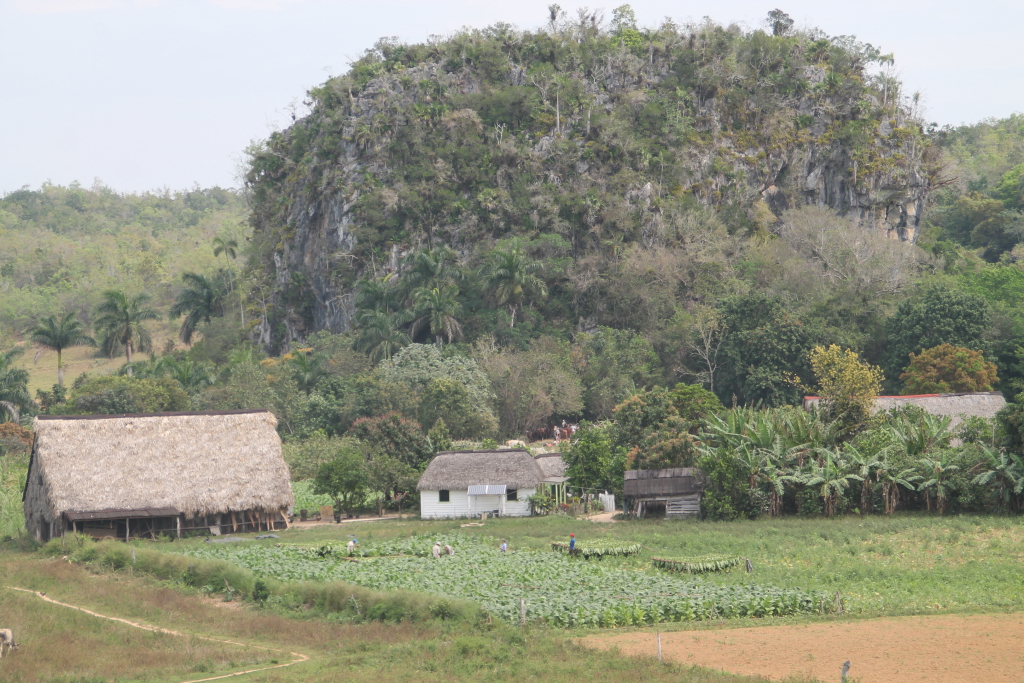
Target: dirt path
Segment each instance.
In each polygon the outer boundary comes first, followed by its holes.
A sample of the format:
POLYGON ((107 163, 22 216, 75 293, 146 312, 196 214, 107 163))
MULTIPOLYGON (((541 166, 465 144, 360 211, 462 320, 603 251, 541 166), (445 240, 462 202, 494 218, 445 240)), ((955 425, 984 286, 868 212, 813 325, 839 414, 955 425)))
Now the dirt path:
MULTIPOLYGON (((705 666, 740 674, 764 676, 776 680, 789 676, 805 676, 827 681, 838 681, 843 663, 851 660, 850 677, 861 683, 962 683, 966 681, 984 681, 988 683, 1019 683, 1024 677, 1024 614, 935 616, 888 618, 849 622, 729 629, 713 631, 682 631, 661 633, 663 656, 685 664, 705 666)), ((657 633, 647 631, 621 634, 600 634, 582 639, 582 644, 601 649, 619 647, 623 654, 657 656, 657 633)))
POLYGON ((32 594, 47 602, 82 612, 91 616, 116 622, 147 631, 179 636, 189 636, 200 640, 253 648, 273 652, 277 652, 289 654, 295 658, 291 661, 266 667, 188 681, 181 683, 201 683, 253 673, 286 667, 309 660, 309 656, 301 653, 227 640, 184 633, 160 627, 135 622, 122 618, 105 615, 77 606, 61 602, 48 597, 43 593, 9 585, 8 589, 32 594))

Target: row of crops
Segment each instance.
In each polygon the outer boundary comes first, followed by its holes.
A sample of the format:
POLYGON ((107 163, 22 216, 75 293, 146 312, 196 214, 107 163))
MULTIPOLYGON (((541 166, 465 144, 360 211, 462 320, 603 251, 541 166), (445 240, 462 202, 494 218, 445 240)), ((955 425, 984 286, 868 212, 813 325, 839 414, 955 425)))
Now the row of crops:
POLYGON ((818 610, 823 597, 806 591, 758 586, 719 586, 695 577, 626 570, 602 563, 582 561, 562 554, 525 551, 502 553, 493 545, 477 539, 457 536, 418 537, 361 552, 375 555, 352 561, 342 552, 318 552, 314 546, 215 545, 187 546, 181 550, 193 556, 226 560, 260 575, 283 581, 344 581, 380 591, 409 590, 477 601, 495 617, 514 622, 519 619, 520 598, 525 598, 527 618, 561 626, 607 627, 734 617, 756 617, 785 615, 818 610), (428 555, 435 540, 454 546, 457 554, 437 560, 428 555))

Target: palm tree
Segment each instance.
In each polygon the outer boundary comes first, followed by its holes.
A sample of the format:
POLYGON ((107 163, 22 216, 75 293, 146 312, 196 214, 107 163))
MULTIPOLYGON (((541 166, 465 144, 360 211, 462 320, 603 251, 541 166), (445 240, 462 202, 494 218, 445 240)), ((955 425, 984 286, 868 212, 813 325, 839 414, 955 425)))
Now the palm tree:
POLYGON ((94 324, 96 329, 101 332, 103 341, 102 348, 111 356, 122 348, 125 350, 127 364, 131 364, 133 351, 148 352, 152 347, 152 337, 143 325, 144 321, 160 319, 159 313, 146 305, 150 297, 144 292, 130 298, 125 292, 117 290, 106 290, 102 295, 104 299, 97 308, 98 316, 94 324))
POLYGON ((403 311, 392 313, 388 313, 384 311, 365 311, 360 314, 359 319, 362 330, 354 345, 355 348, 368 354, 374 363, 389 359, 396 352, 411 343, 411 337, 401 329, 409 320, 408 314, 403 311))
POLYGON ((80 321, 76 320, 74 312, 68 312, 59 319, 54 316, 49 316, 41 321, 39 325, 29 331, 31 341, 43 347, 56 351, 57 359, 58 385, 64 387, 64 369, 62 359, 62 351, 70 347, 84 345, 95 345, 95 340, 86 334, 85 328, 80 321))
POLYGON ((413 322, 412 329, 413 335, 422 323, 428 323, 430 332, 435 338, 438 349, 442 344, 442 337, 447 337, 449 343, 462 336, 462 328, 456 317, 460 310, 460 306, 455 297, 455 292, 452 288, 445 286, 440 288, 436 287, 428 290, 419 290, 416 294, 417 309, 420 316, 413 322))
POLYGON ((847 471, 847 465, 840 457, 837 449, 822 449, 823 459, 816 463, 811 464, 809 473, 803 477, 803 483, 810 487, 820 487, 820 495, 823 500, 825 513, 829 517, 835 516, 838 506, 838 500, 841 493, 848 488, 851 480, 861 481, 862 476, 847 471))
POLYGON ((898 470, 888 454, 883 458, 881 466, 876 469, 876 480, 882 484, 882 491, 886 514, 893 514, 899 502, 901 487, 912 491, 917 489, 915 483, 921 479, 912 468, 906 468, 902 470, 898 470))
POLYGON ((981 444, 981 450, 987 461, 985 465, 988 469, 980 473, 972 480, 972 484, 992 487, 997 504, 1001 508, 1006 509, 1013 500, 1013 494, 1020 494, 1024 486, 1024 463, 1019 455, 1007 453, 1005 449, 998 449, 981 444))
MULTIPOLYGON (((237 240, 233 239, 225 240, 219 236, 213 238, 213 252, 215 257, 219 257, 223 253, 225 256, 226 265, 229 264, 228 259, 235 260, 237 256, 239 245, 237 240)), ((239 295, 240 317, 240 326, 244 328, 245 324, 244 319, 244 303, 241 288, 238 293, 239 295)), ((234 273, 229 268, 225 270, 229 273, 230 278, 229 285, 229 291, 234 291, 234 273)))
MULTIPOLYGON (((844 452, 849 459, 850 464, 862 480, 860 510, 862 515, 868 514, 870 505, 871 476, 884 465, 883 460, 876 455, 867 454, 848 442, 844 447, 844 452)), ((883 449, 883 453, 888 452, 883 449)))
POLYGON ((400 285, 410 298, 415 300, 417 290, 424 289, 428 290, 436 288, 441 289, 460 281, 464 278, 464 274, 457 264, 457 257, 454 251, 448 247, 443 245, 432 249, 423 249, 415 252, 406 258, 404 263, 405 271, 400 281, 400 285))
POLYGON ((923 481, 918 485, 918 491, 924 491, 926 496, 926 502, 929 512, 931 508, 931 490, 934 489, 936 501, 936 510, 942 515, 945 511, 950 485, 948 478, 949 474, 959 471, 960 467, 951 463, 949 459, 949 451, 943 451, 938 458, 924 457, 918 461, 925 476, 920 477, 923 481))
POLYGON ((317 381, 324 373, 321 367, 319 358, 314 357, 311 352, 302 352, 300 351, 286 361, 293 369, 293 375, 300 387, 308 394, 312 391, 317 381))
POLYGON ((4 413, 8 421, 19 422, 21 410, 31 405, 31 398, 28 392, 27 385, 29 377, 27 370, 13 367, 13 361, 25 351, 22 347, 15 347, 5 352, 0 352, 0 412, 4 413))
POLYGON ((163 376, 167 376, 177 381, 185 391, 191 395, 199 392, 202 388, 212 385, 216 378, 210 365, 206 363, 200 363, 185 359, 180 362, 166 355, 159 363, 163 376))
POLYGON ((395 286, 391 284, 391 273, 387 276, 379 279, 361 279, 356 284, 356 293, 355 304, 357 309, 361 311, 382 311, 388 314, 399 308, 399 295, 395 286))
POLYGON ((180 292, 169 312, 169 318, 174 319, 183 315, 185 316, 179 331, 179 340, 190 346, 195 332, 201 322, 209 323, 211 318, 223 315, 224 281, 224 271, 220 271, 220 277, 210 278, 200 274, 186 272, 181 276, 187 286, 180 292))
POLYGON ((490 286, 492 295, 497 304, 507 306, 511 315, 510 327, 514 327, 517 308, 530 297, 547 297, 547 286, 535 273, 541 269, 541 264, 525 256, 517 246, 504 250, 493 250, 481 273, 490 286))
POLYGON ((233 239, 224 240, 219 235, 212 239, 214 256, 218 257, 223 253, 226 258, 235 259, 237 255, 238 244, 237 240, 233 239))

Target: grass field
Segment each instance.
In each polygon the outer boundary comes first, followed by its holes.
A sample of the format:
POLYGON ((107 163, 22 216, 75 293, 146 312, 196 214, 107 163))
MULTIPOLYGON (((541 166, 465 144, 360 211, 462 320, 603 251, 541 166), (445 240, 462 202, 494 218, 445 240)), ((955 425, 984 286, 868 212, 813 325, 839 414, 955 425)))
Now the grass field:
MULTIPOLYGON (((346 540, 355 533, 364 545, 401 541, 412 535, 480 536, 487 542, 506 537, 512 550, 530 549, 548 553, 549 543, 574 533, 583 542, 600 537, 641 542, 646 547, 638 557, 600 559, 601 567, 647 573, 651 556, 739 555, 754 562, 754 574, 736 570, 702 577, 718 586, 755 584, 843 594, 847 614, 666 624, 659 629, 715 629, 757 625, 843 622, 863 616, 1017 611, 1024 609, 1021 541, 1024 533, 1020 518, 898 516, 893 518, 792 519, 726 523, 632 522, 601 524, 561 517, 489 520, 484 527, 460 528, 457 522, 394 521, 349 523, 282 532, 280 542, 309 544, 346 540)), ((579 647, 574 638, 598 631, 531 625, 523 629, 492 620, 348 623, 293 604, 278 603, 265 608, 207 597, 178 582, 42 557, 41 553, 16 550, 11 543, 0 554, 1 583, 46 591, 49 596, 101 612, 200 635, 228 638, 249 644, 291 649, 311 656, 309 663, 248 675, 238 680, 269 681, 373 680, 398 676, 429 680, 576 680, 582 675, 593 681, 697 681, 733 683, 755 679, 579 647)), ((33 597, 0 590, 0 613, 22 637, 23 646, 13 657, 0 660, 0 679, 15 681, 91 681, 95 680, 184 681, 216 675, 267 661, 266 652, 144 633, 32 602, 33 597), (112 676, 110 660, 127 662, 112 676)), ((175 550, 202 543, 199 539, 167 544, 140 544, 140 548, 175 550)))

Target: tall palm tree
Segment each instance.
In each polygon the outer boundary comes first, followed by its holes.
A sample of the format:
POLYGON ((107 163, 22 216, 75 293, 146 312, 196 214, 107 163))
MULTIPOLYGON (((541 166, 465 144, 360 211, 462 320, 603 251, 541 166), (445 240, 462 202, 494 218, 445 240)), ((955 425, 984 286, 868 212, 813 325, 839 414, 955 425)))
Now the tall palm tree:
POLYGON ((430 332, 435 338, 437 347, 441 347, 443 337, 447 337, 449 343, 462 336, 462 328, 456 317, 460 311, 460 306, 455 297, 456 291, 452 288, 445 286, 440 288, 436 287, 428 290, 419 290, 416 294, 417 311, 420 317, 413 322, 412 329, 413 334, 424 323, 428 324, 430 332))
POLYGON ((316 383, 324 374, 319 358, 313 356, 312 353, 300 351, 287 360, 288 365, 292 368, 294 378, 301 388, 308 394, 312 391, 316 383))
POLYGON ((32 342, 41 346, 55 351, 57 356, 58 385, 64 387, 64 369, 62 359, 62 351, 67 348, 83 345, 95 345, 95 340, 86 333, 86 329, 81 322, 75 319, 75 312, 70 311, 58 319, 54 316, 49 316, 43 319, 39 325, 28 331, 32 342))
POLYGON ((945 512, 948 495, 951 489, 949 474, 959 471, 960 467, 952 463, 949 458, 949 451, 943 450, 938 458, 925 457, 918 460, 919 464, 924 475, 917 489, 925 492, 927 506, 930 512, 931 506, 931 497, 933 489, 936 500, 936 508, 940 515, 945 512))
POLYGON ((390 313, 399 308, 400 295, 391 280, 391 274, 382 278, 376 279, 361 279, 356 284, 355 306, 361 311, 381 311, 385 313, 390 313))
POLYGON ((22 347, 15 347, 5 352, 0 352, 0 413, 4 413, 8 421, 18 422, 22 410, 31 405, 31 398, 28 392, 27 385, 29 377, 27 370, 13 366, 13 361, 25 351, 22 347))
POLYGON ((375 363, 388 359, 399 350, 411 343, 411 338, 402 328, 409 320, 408 314, 403 311, 392 313, 388 313, 384 311, 366 311, 361 313, 359 318, 361 329, 360 334, 355 343, 355 348, 369 354, 371 360, 375 363))
POLYGON ((545 283, 536 274, 542 267, 540 263, 529 258, 521 252, 517 246, 503 250, 495 250, 491 252, 489 259, 482 269, 482 274, 490 286, 493 299, 499 304, 507 307, 511 315, 511 327, 514 327, 517 309, 530 297, 546 297, 548 292, 545 283))
POLYGON ((423 249, 410 254, 404 261, 405 271, 400 282, 400 286, 410 299, 415 300, 417 291, 423 289, 428 290, 436 288, 442 289, 460 281, 464 278, 464 274, 457 264, 457 256, 453 250, 444 245, 431 249, 423 249))
POLYGON ((209 323, 212 317, 223 316, 223 301, 225 294, 223 270, 218 277, 210 278, 203 275, 189 272, 183 274, 182 279, 187 285, 179 294, 168 315, 173 320, 183 315, 185 316, 179 331, 179 340, 190 346, 195 332, 201 322, 209 323))
POLYGON ((102 348, 111 355, 123 348, 127 363, 131 363, 132 353, 136 351, 143 352, 151 351, 152 345, 152 338, 143 323, 149 320, 155 320, 161 317, 157 311, 146 305, 150 297, 144 292, 130 298, 125 292, 117 290, 108 290, 103 293, 103 300, 97 308, 98 316, 94 324, 95 328, 100 331, 103 339, 102 348))
MULTIPOLYGON (((239 245, 237 240, 233 239, 225 240, 218 235, 212 240, 214 256, 217 257, 224 253, 226 265, 230 265, 228 259, 233 260, 237 258, 239 245)), ((242 291, 240 288, 238 292, 239 299, 240 321, 240 327, 244 328, 245 324, 244 319, 244 300, 242 296, 242 291)), ((229 268, 224 269, 229 273, 229 291, 234 291, 234 272, 229 268)))

